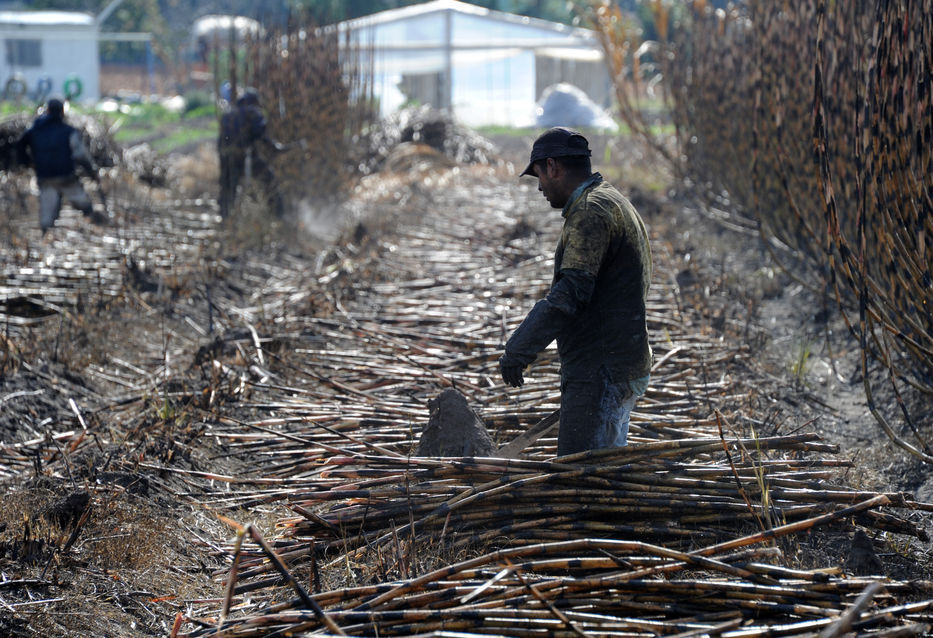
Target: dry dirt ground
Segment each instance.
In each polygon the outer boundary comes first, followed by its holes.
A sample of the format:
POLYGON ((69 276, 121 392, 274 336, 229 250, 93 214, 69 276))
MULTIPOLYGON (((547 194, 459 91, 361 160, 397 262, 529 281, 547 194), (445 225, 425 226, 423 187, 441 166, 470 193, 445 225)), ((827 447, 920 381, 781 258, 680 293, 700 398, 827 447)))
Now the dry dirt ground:
MULTIPOLYGON (((326 318, 368 306, 373 312, 396 312, 420 288, 417 278, 400 287, 389 263, 402 225, 408 233, 433 211, 462 208, 463 243, 475 242, 477 249, 496 251, 508 231, 531 233, 524 254, 515 254, 516 265, 538 264, 541 278, 514 282, 515 299, 505 305, 517 316, 547 281, 549 238, 559 220, 527 181, 517 180, 532 137, 495 139, 501 150, 499 165, 432 168, 428 158, 367 179, 340 210, 317 211, 309 202, 300 207, 300 214, 285 223, 271 223, 245 204, 238 217, 223 223, 213 214, 210 152, 176 159, 170 189, 151 189, 115 172, 106 182, 114 224, 95 228, 67 210, 53 234, 42 240, 36 228, 33 198, 21 178, 5 178, 4 284, 7 321, 0 339, 0 476, 6 497, 0 502, 0 634, 10 636, 168 636, 179 613, 195 617, 217 607, 223 595, 221 574, 229 565, 232 530, 225 519, 251 522, 273 537, 282 506, 251 502, 249 491, 261 485, 262 427, 274 427, 292 386, 309 402, 345 401, 347 412, 378 389, 361 389, 353 373, 303 363, 293 353, 333 347, 326 318), (252 443, 233 427, 251 420, 257 438, 252 443), (245 487, 235 477, 250 477, 258 482, 245 487)), ((658 285, 672 290, 678 317, 689 329, 738 353, 735 358, 703 372, 736 379, 734 426, 764 436, 815 430, 853 459, 844 482, 860 489, 909 492, 919 500, 932 500, 928 469, 889 444, 867 412, 856 367, 856 350, 837 319, 819 316, 823 303, 772 266, 756 237, 716 223, 670 182, 663 170, 624 144, 602 138, 593 139, 597 168, 624 187, 647 221, 658 261, 658 285)), ((929 544, 881 535, 874 539, 868 556, 877 556, 886 574, 906 578, 931 578, 929 544)), ((417 343, 417 335, 371 334, 361 328, 356 366, 365 368, 368 342, 417 343)), ((427 402, 400 418, 416 441, 417 427, 428 420, 427 402)), ((497 353, 494 349, 478 362, 478 381, 493 378, 497 353)), ((827 545, 811 551, 840 563, 849 552, 849 545, 827 545)), ((554 376, 538 387, 545 404, 555 398, 554 376)), ((358 430, 381 425, 362 410, 358 430)), ((473 406, 490 417, 502 412, 496 405, 473 406)), ((481 280, 470 293, 480 299, 485 293, 481 280)), ((439 393, 428 374, 426 394, 439 393)), ((478 319, 495 327, 502 317, 478 319)))

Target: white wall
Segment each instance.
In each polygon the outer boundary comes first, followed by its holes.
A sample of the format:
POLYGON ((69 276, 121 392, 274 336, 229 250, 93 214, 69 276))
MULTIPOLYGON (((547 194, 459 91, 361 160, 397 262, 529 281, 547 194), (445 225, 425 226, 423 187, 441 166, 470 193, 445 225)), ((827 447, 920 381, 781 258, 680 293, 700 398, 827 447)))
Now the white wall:
POLYGON ((523 127, 533 126, 535 122, 535 55, 529 51, 523 51, 502 59, 475 64, 456 65, 453 70, 453 86, 452 109, 456 118, 469 126, 496 125, 523 127))
POLYGON ((35 92, 41 79, 47 75, 52 81, 52 93, 61 96, 65 94, 65 82, 72 73, 81 81, 82 91, 76 101, 85 102, 97 101, 100 97, 100 74, 99 51, 96 27, 65 25, 61 27, 0 24, 0 92, 4 89, 9 79, 17 73, 25 79, 29 96, 35 92), (41 66, 10 64, 7 41, 11 39, 18 40, 40 40, 41 66))
MULTIPOLYGON (((443 88, 443 78, 449 64, 451 72, 449 101, 451 109, 458 119, 471 126, 488 125, 534 126, 538 94, 535 52, 540 49, 565 47, 579 54, 599 57, 601 53, 595 37, 584 37, 589 32, 538 20, 488 11, 471 5, 439 1, 382 12, 368 17, 343 23, 350 33, 353 46, 359 47, 364 64, 371 61, 375 79, 374 90, 380 98, 383 114, 391 113, 405 98, 396 84, 404 74, 410 77, 405 89, 418 91, 414 98, 441 108, 447 100, 436 96, 443 88), (412 82, 411 76, 422 76, 412 82)), ((558 78, 553 81, 572 81, 572 78, 558 78)))

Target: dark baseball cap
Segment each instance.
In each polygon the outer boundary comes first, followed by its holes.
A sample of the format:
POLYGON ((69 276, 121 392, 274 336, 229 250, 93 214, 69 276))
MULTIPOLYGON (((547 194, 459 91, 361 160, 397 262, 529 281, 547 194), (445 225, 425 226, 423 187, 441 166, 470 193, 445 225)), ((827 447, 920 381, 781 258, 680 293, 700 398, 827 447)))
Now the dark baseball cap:
POLYGON ((48 113, 54 115, 60 116, 64 114, 64 104, 62 100, 57 98, 53 98, 48 100, 46 107, 48 113))
POLYGON ((562 127, 554 127, 539 136, 535 141, 532 148, 529 163, 520 176, 529 175, 534 175, 532 170, 535 162, 548 158, 576 156, 592 156, 588 145, 588 141, 578 132, 562 127))

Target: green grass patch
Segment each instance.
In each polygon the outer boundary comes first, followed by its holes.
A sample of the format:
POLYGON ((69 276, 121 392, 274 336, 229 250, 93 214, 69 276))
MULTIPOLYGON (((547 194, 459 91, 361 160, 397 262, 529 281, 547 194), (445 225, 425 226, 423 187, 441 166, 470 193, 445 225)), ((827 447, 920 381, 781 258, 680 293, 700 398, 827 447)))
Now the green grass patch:
POLYGON ((161 153, 170 152, 176 148, 217 136, 217 120, 214 105, 202 105, 192 110, 182 113, 170 110, 158 104, 134 104, 124 112, 106 114, 114 123, 114 139, 119 144, 128 145, 145 141, 150 143, 154 150, 161 153))
POLYGON ((476 130, 480 135, 487 136, 502 136, 521 137, 529 135, 530 132, 533 132, 537 129, 523 128, 519 128, 503 125, 489 125, 477 127, 476 130))
MULTIPOLYGON (((501 125, 490 125, 488 126, 481 126, 476 128, 477 132, 484 136, 502 136, 523 137, 532 134, 537 134, 541 127, 519 128, 501 125)), ((653 124, 649 126, 650 133, 655 136, 666 136, 673 135, 676 130, 673 123, 665 123, 663 124, 653 124)), ((631 136, 632 132, 629 126, 623 122, 617 119, 616 122, 618 129, 614 133, 606 132, 606 134, 615 135, 621 137, 626 137, 631 136)), ((585 127, 577 127, 586 135, 590 130, 585 127)))
POLYGON ((176 149, 193 144, 217 139, 217 124, 215 119, 209 119, 208 123, 191 121, 192 126, 186 126, 175 129, 164 136, 150 142, 151 147, 158 153, 168 153, 176 149))
POLYGON ((19 103, 8 101, 0 101, 0 116, 8 116, 23 113, 29 113, 36 114, 38 106, 27 102, 19 103))
POLYGON ((120 143, 129 143, 151 136, 167 126, 174 125, 181 121, 181 115, 158 104, 136 104, 130 106, 123 111, 112 113, 103 114, 114 122, 115 140, 120 143))

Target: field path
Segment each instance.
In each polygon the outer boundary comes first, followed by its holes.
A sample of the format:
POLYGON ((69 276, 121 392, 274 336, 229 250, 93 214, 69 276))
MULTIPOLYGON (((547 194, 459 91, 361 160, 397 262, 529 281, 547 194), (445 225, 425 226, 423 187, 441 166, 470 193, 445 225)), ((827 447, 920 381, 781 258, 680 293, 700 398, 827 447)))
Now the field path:
MULTIPOLYGON (((113 193, 117 225, 98 230, 67 214, 51 239, 40 244, 26 214, 11 220, 22 243, 8 245, 1 297, 12 358, 0 390, 4 408, 0 476, 28 502, 82 487, 93 506, 70 556, 48 544, 44 555, 70 570, 75 558, 118 574, 127 588, 110 608, 108 629, 86 624, 97 635, 130 635, 129 618, 159 634, 181 613, 183 635, 215 635, 217 618, 226 615, 229 635, 246 636, 338 626, 355 635, 411 635, 440 630, 517 635, 606 632, 719 633, 755 619, 750 632, 786 624, 801 634, 832 625, 858 596, 880 581, 889 593, 872 612, 873 622, 912 628, 931 603, 890 611, 923 590, 885 575, 848 579, 849 536, 857 528, 907 539, 926 538, 912 514, 927 507, 904 496, 859 490, 846 484, 843 473, 851 464, 813 432, 769 422, 766 381, 741 320, 703 308, 704 285, 675 255, 663 209, 644 208, 656 258, 648 321, 656 362, 648 393, 635 409, 629 447, 554 461, 554 435, 541 438, 518 461, 412 458, 432 398, 451 386, 462 393, 501 446, 558 407, 557 356, 549 349, 531 368, 521 391, 503 387, 495 365, 505 338, 547 288, 560 218, 530 185, 486 167, 368 178, 350 203, 360 220, 334 245, 270 238, 246 246, 232 238, 250 229, 221 227, 207 203, 141 200, 139 193, 113 193), (118 514, 137 522, 133 560, 102 553, 100 542, 118 514), (775 527, 781 536, 832 524, 818 540, 766 543, 754 533, 775 527), (284 558, 295 585, 284 587, 268 549, 284 558), (223 583, 236 556, 239 572, 227 603, 223 583), (38 471, 49 485, 40 495, 26 477, 38 471), (145 603, 119 602, 139 590, 151 592, 145 603), (234 528, 253 534, 239 546, 234 528)), ((43 610, 47 621, 63 625, 74 593, 104 586, 85 568, 69 595, 55 590, 43 610)), ((1 537, 13 557, 20 528, 13 526, 1 537)), ((15 636, 30 613, 24 607, 8 623, 15 636)), ((26 603, 29 595, 14 587, 7 604, 26 603)))

